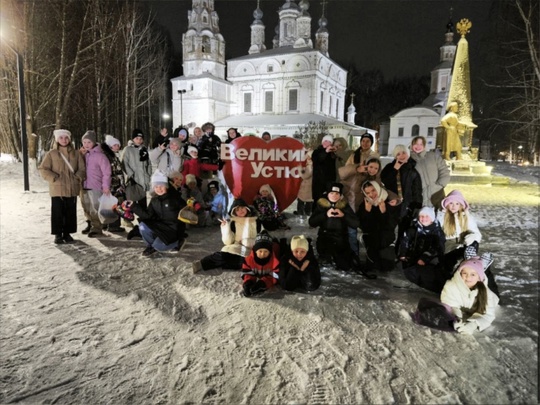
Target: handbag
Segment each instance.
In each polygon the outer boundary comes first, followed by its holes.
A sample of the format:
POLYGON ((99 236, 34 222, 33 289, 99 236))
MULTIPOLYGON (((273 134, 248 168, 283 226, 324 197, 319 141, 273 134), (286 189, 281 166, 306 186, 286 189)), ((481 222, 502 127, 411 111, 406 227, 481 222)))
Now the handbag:
POLYGON ((130 179, 127 184, 125 189, 126 199, 132 201, 138 201, 146 197, 146 192, 144 188, 133 180, 134 179, 130 179))
POLYGON ((99 199, 99 203, 98 214, 99 219, 102 224, 109 224, 114 222, 118 220, 118 215, 114 207, 118 204, 118 199, 111 194, 107 195, 103 194, 99 199))
POLYGON ((444 189, 445 188, 441 188, 440 190, 436 192, 431 196, 430 200, 434 208, 437 210, 441 209, 441 203, 442 201, 446 196, 444 189))

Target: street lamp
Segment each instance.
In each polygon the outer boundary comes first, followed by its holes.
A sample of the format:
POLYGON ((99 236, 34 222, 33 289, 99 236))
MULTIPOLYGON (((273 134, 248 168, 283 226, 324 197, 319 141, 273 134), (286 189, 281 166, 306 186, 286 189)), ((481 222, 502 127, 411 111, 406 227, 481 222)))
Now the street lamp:
POLYGON ((18 52, 2 37, 7 47, 16 54, 17 58, 18 90, 19 88, 19 107, 21 131, 21 142, 23 166, 24 190, 29 192, 29 182, 28 159, 28 146, 26 126, 25 96, 24 81, 24 64, 22 55, 18 52))
POLYGON ((180 125, 182 128, 183 124, 183 94, 187 93, 185 89, 180 89, 182 90, 178 90, 178 94, 180 95, 180 115, 181 121, 180 125))

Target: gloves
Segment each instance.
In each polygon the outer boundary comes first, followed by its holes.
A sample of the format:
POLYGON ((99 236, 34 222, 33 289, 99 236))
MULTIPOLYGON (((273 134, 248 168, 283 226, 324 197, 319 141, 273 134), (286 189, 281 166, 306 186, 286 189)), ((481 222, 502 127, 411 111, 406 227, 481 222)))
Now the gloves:
POLYGON ((466 322, 464 323, 460 321, 454 324, 454 328, 460 333, 471 335, 476 331, 478 330, 478 326, 476 322, 472 321, 466 322))
POLYGON ((475 242, 475 234, 470 233, 465 236, 464 241, 467 246, 473 244, 471 243, 475 242))

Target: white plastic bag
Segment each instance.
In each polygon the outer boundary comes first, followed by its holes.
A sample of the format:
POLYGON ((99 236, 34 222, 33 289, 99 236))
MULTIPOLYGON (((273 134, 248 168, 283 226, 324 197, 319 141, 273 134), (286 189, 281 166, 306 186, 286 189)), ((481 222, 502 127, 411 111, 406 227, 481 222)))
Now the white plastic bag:
POLYGON ((102 224, 109 224, 114 222, 120 217, 117 213, 114 208, 118 203, 118 199, 111 194, 107 195, 103 194, 99 199, 99 203, 98 214, 99 219, 102 224))

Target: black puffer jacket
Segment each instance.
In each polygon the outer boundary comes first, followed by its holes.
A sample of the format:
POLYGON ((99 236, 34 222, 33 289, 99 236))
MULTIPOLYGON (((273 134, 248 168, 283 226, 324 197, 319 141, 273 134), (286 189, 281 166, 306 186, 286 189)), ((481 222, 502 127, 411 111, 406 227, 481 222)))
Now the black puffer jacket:
POLYGON ((444 257, 445 243, 445 236, 437 220, 430 225, 426 226, 421 225, 418 220, 414 220, 411 226, 405 232, 400 242, 398 257, 407 257, 406 265, 415 265, 419 259, 423 260, 427 264, 433 264, 442 263, 444 257))
POLYGON ((140 221, 145 223, 165 244, 170 244, 178 240, 178 227, 179 225, 178 214, 181 209, 186 206, 186 202, 181 197, 179 193, 173 188, 169 188, 166 194, 159 196, 155 196, 151 198, 148 208, 146 210, 135 202, 132 207, 133 212, 138 216, 140 221))
POLYGON ((309 220, 309 225, 312 227, 319 227, 319 235, 324 233, 328 236, 335 236, 338 240, 344 237, 347 238, 348 228, 358 228, 359 224, 359 221, 352 209, 345 200, 342 199, 336 203, 331 203, 328 199, 323 197, 318 200, 314 211, 309 220), (328 217, 327 213, 330 208, 340 209, 344 213, 344 217, 328 217))
MULTIPOLYGON (((414 160, 409 158, 408 163, 403 164, 399 170, 401 179, 402 193, 403 200, 400 209, 400 218, 402 218, 415 209, 421 209, 423 200, 422 193, 422 184, 420 176, 415 168, 416 164, 414 160)), ((395 158, 392 162, 387 164, 383 169, 381 173, 381 179, 385 188, 399 195, 398 191, 397 178, 398 171, 394 167, 396 161, 395 158)))

